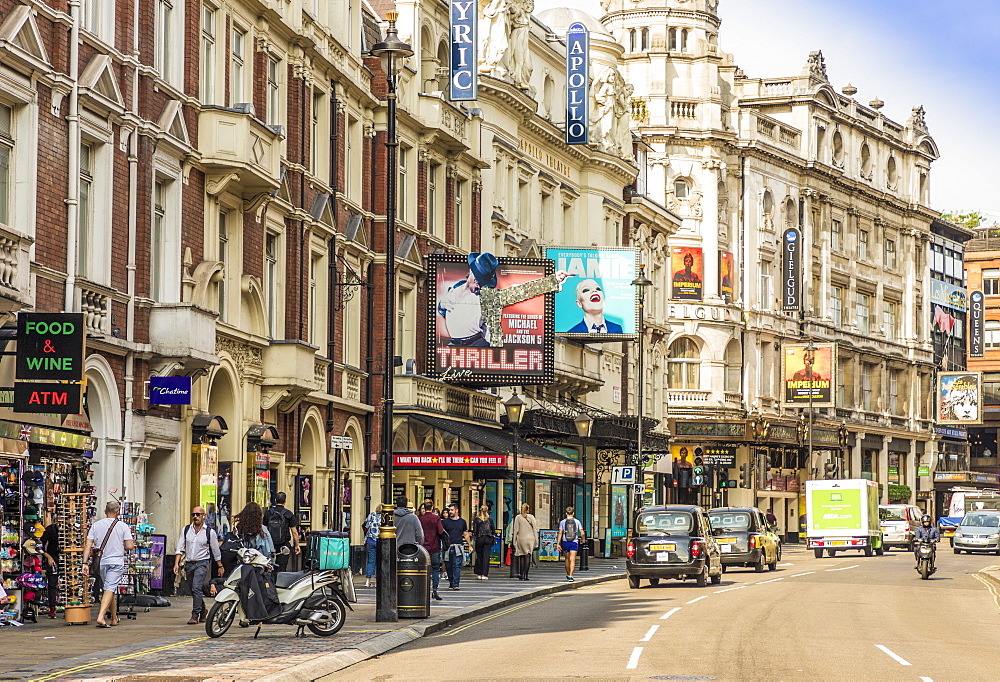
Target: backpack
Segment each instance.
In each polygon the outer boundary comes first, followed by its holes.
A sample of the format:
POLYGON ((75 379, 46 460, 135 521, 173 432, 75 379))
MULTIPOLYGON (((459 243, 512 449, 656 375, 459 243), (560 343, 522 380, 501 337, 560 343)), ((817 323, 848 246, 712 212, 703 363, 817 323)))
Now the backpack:
MULTIPOLYGON (((219 542, 219 538, 217 532, 210 526, 206 526, 207 537, 209 549, 210 560, 220 561, 222 556, 216 557, 212 553, 211 540, 212 534, 215 533, 217 542, 219 542)), ((187 541, 188 537, 187 534, 192 524, 187 524, 182 531, 182 536, 184 540, 185 553, 187 549, 187 541)), ((220 546, 220 553, 221 551, 221 544, 220 546)))
POLYGON ((284 509, 278 510, 273 508, 268 510, 266 517, 266 525, 273 542, 276 549, 289 544, 291 540, 290 528, 288 523, 288 519, 284 509))
POLYGON ((565 518, 563 537, 563 542, 573 542, 577 541, 579 535, 578 531, 579 527, 576 519, 572 517, 565 518))

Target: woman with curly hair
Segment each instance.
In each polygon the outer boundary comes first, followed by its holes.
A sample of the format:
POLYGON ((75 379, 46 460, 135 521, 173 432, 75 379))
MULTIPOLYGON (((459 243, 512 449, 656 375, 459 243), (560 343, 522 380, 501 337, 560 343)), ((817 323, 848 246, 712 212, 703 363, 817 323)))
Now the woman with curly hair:
POLYGON ((263 526, 264 512, 258 503, 252 501, 247 503, 241 512, 234 517, 234 529, 239 539, 244 546, 253 548, 268 556, 276 551, 270 535, 263 526))

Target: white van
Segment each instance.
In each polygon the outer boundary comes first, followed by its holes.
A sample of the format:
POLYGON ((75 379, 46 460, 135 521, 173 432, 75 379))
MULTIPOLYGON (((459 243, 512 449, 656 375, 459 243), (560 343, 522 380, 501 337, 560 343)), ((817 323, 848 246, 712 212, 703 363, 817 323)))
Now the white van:
POLYGON ((904 504, 879 505, 879 523, 882 534, 883 546, 887 548, 897 547, 913 551, 916 531, 921 525, 922 510, 915 506, 904 504))

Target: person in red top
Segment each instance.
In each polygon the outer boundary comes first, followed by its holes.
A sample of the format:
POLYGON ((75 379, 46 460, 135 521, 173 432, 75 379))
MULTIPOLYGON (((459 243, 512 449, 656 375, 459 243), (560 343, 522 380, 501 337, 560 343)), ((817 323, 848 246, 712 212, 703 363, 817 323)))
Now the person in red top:
POLYGON ((440 516, 433 512, 433 501, 428 500, 423 503, 422 507, 423 511, 419 517, 419 521, 422 527, 424 536, 423 545, 430 555, 432 570, 432 597, 436 600, 441 600, 438 591, 442 559, 441 546, 441 537, 448 537, 442 524, 440 516))

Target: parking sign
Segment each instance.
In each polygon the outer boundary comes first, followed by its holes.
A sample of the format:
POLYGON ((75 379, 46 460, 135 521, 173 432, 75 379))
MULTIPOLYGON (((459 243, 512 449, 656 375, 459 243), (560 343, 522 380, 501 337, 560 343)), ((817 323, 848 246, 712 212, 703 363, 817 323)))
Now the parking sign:
POLYGON ((614 466, 612 473, 612 484, 617 485, 631 485, 636 483, 637 477, 637 467, 633 466, 614 466))

